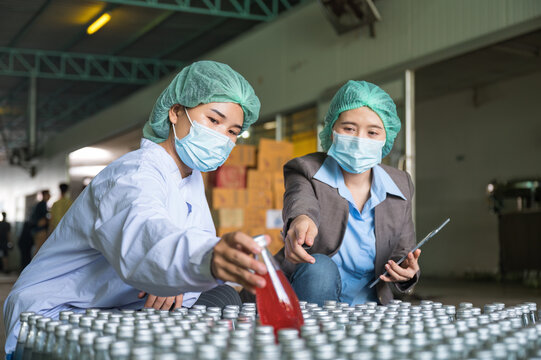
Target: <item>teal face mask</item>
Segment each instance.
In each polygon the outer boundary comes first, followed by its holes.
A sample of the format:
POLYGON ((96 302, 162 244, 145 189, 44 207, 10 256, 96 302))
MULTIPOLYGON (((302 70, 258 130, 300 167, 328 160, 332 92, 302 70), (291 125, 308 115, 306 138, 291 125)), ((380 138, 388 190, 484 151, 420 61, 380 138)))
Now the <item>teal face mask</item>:
POLYGON ((381 162, 382 156, 382 149, 386 142, 353 136, 339 134, 333 131, 333 142, 328 152, 329 156, 333 157, 344 170, 350 173, 362 173, 372 168, 381 162))
POLYGON ((175 127, 173 124, 173 130, 175 138, 175 145, 176 151, 183 163, 190 168, 203 172, 214 171, 225 162, 235 145, 228 137, 218 132, 191 120, 186 108, 184 108, 186 114, 191 124, 190 132, 182 139, 177 139, 175 127))

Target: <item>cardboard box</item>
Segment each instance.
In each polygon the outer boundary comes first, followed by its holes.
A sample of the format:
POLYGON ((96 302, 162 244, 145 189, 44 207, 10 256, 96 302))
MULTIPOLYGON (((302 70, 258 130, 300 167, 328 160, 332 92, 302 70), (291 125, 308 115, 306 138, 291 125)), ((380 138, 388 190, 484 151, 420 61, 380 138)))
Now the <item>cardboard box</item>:
POLYGON ((216 170, 215 179, 215 186, 221 188, 226 188, 241 189, 246 187, 246 167, 238 165, 224 165, 216 170))
POLYGON ((253 237, 259 235, 266 234, 266 229, 263 227, 254 227, 252 228, 245 228, 244 227, 243 232, 253 237))
POLYGON ((283 196, 285 192, 284 179, 283 175, 283 171, 278 171, 280 172, 274 172, 273 175, 273 183, 272 187, 273 193, 273 207, 276 209, 282 209, 283 207, 283 196))
POLYGON ((283 204, 284 192, 273 192, 273 208, 278 209, 283 209, 283 204))
POLYGON ((213 202, 212 195, 212 189, 210 186, 209 188, 205 188, 205 196, 208 204, 212 209, 212 200, 213 202))
POLYGON ((262 208, 267 209, 272 208, 273 202, 273 195, 272 191, 268 190, 252 189, 248 188, 246 191, 246 201, 245 208, 262 208))
POLYGON ((216 228, 238 227, 239 228, 244 225, 244 210, 240 208, 224 208, 220 209, 216 209, 211 211, 214 223, 216 228))
POLYGON ((268 190, 272 189, 273 180, 274 174, 266 171, 261 171, 250 169, 247 174, 247 187, 251 189, 257 189, 268 190))
POLYGON ((293 144, 285 141, 278 141, 267 139, 261 139, 260 141, 258 155, 258 162, 257 166, 258 170, 267 171, 282 171, 283 165, 293 157, 293 144))
POLYGON ((201 174, 205 188, 205 189, 209 189, 213 187, 215 184, 215 178, 216 172, 214 171, 210 171, 212 172, 201 172, 201 174))
POLYGON ((266 225, 265 225, 267 229, 282 229, 284 224, 283 225, 282 214, 282 210, 280 209, 269 209, 267 210, 266 211, 266 225))
POLYGON ((279 141, 265 138, 261 138, 259 144, 259 152, 272 154, 273 153, 278 153, 288 155, 292 155, 294 147, 292 143, 287 141, 279 141))
POLYGON ((281 234, 281 230, 275 229, 266 229, 264 234, 268 234, 271 238, 271 242, 268 246, 269 251, 274 255, 275 254, 284 246, 284 243, 283 238, 281 234))
POLYGON ((297 157, 303 156, 307 154, 312 153, 317 151, 317 131, 313 130, 304 132, 296 133, 291 136, 291 140, 294 145, 294 152, 292 156, 297 157))
POLYGON ((201 174, 203 182, 205 189, 209 187, 210 186, 209 181, 209 173, 205 172, 201 172, 201 174))
POLYGON ((252 145, 239 144, 234 147, 231 153, 225 163, 225 165, 237 165, 251 167, 255 167, 256 163, 256 147, 252 145))
POLYGON ((245 207, 246 203, 246 190, 242 189, 214 188, 212 191, 212 208, 216 209, 229 208, 241 208, 245 207))
POLYGON ((267 211, 266 209, 258 208, 246 208, 244 212, 244 227, 247 229, 261 228, 265 228, 266 225, 267 211))
POLYGON ((231 232, 242 231, 242 228, 240 227, 219 227, 221 228, 217 228, 217 235, 218 237, 222 237, 223 235, 231 232))
POLYGON ((272 184, 272 190, 279 193, 283 193, 285 190, 284 178, 283 171, 275 171, 277 172, 273 172, 272 177, 273 177, 272 184))

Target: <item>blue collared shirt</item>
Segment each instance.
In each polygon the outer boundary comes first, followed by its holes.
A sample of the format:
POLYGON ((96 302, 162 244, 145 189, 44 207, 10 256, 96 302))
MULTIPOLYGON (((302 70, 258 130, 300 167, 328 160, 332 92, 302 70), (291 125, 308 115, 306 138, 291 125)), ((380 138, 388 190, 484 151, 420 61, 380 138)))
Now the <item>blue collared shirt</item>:
POLYGON ((349 207, 348 223, 340 249, 332 258, 339 270, 341 276, 342 286, 340 301, 354 305, 377 300, 375 288, 369 289, 367 285, 374 278, 375 246, 375 207, 386 199, 388 193, 406 199, 389 175, 379 165, 374 167, 369 198, 360 212, 356 206, 352 195, 345 183, 341 169, 336 160, 328 156, 322 166, 314 176, 314 178, 337 189, 340 195, 348 201, 349 207))

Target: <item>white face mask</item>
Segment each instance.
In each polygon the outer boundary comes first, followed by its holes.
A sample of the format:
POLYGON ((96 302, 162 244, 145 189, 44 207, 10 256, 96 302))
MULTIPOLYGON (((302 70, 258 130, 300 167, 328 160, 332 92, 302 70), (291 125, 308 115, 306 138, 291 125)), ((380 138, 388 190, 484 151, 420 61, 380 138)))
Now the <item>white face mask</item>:
POLYGON ((173 124, 173 130, 175 138, 175 145, 176 151, 183 163, 190 168, 205 172, 216 170, 220 166, 225 162, 235 145, 227 136, 191 120, 186 108, 184 108, 186 114, 191 124, 190 132, 182 139, 177 139, 175 127, 173 124))
POLYGON ((333 132, 333 143, 328 152, 329 156, 333 157, 344 170, 351 173, 362 173, 372 168, 381 162, 382 156, 382 149, 385 144, 385 141, 375 140, 353 136, 340 134, 334 131, 333 132))

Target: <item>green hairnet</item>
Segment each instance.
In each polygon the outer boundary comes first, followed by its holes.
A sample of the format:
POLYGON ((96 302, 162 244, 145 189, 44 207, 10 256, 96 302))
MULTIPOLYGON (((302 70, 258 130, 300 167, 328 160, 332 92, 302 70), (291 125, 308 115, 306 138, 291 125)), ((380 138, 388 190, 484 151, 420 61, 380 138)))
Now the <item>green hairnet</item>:
POLYGON ((338 91, 332 100, 324 121, 324 127, 319 135, 324 151, 328 151, 332 144, 331 136, 333 127, 340 114, 345 111, 365 106, 369 107, 372 110, 379 116, 383 123, 386 133, 386 141, 382 151, 383 158, 389 153, 393 146, 394 141, 401 127, 401 123, 396 110, 396 106, 391 98, 387 93, 377 86, 371 83, 364 81, 356 81, 350 80, 343 86, 338 91))
POLYGON ((212 61, 198 61, 182 69, 158 98, 154 106, 151 114, 143 129, 143 137, 158 143, 163 142, 168 138, 170 125, 168 113, 170 108, 175 104, 179 104, 189 108, 213 102, 231 102, 239 104, 243 108, 244 118, 242 132, 258 119, 260 107, 260 102, 252 87, 242 76, 227 65, 212 61))

